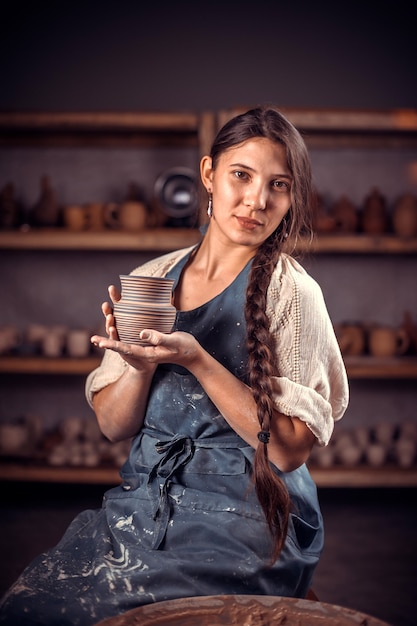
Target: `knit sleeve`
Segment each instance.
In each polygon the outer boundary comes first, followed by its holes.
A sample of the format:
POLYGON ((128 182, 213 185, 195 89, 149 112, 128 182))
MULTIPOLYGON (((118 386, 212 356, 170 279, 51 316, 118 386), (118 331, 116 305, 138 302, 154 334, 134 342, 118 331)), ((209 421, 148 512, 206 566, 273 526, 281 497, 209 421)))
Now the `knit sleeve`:
MULTIPOLYGON (((121 376, 125 370, 127 364, 118 353, 107 350, 104 355, 99 367, 92 371, 87 378, 85 386, 85 393, 87 401, 92 408, 94 394, 110 384, 117 381, 121 376)), ((134 269, 131 273, 138 275, 155 276, 162 277, 193 248, 191 247, 168 253, 155 259, 153 259, 134 269)))
POLYGON ((278 374, 272 381, 274 402, 279 412, 291 416, 297 417, 306 423, 321 445, 325 445, 329 442, 334 426, 334 422, 341 419, 347 407, 349 396, 348 383, 345 367, 330 318, 328 314, 321 288, 305 271, 298 263, 289 257, 284 257, 275 273, 268 292, 268 312, 271 322, 271 330, 276 342, 278 374))

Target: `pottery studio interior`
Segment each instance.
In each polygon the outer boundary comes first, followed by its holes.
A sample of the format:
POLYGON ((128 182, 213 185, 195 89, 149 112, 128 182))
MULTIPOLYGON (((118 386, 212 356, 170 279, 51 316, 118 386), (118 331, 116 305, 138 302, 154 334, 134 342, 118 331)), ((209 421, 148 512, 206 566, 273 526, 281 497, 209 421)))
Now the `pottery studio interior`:
MULTIPOLYGON (((278 624, 285 614, 288 623, 416 625, 417 541, 417 109, 415 24, 417 8, 410 2, 292 3, 213 0, 209 3, 70 2, 3 2, 0 44, 0 273, 3 295, 0 311, 0 478, 2 486, 0 593, 5 598, 1 624, 195 624, 278 624), (26 622, 7 615, 12 585, 42 552, 51 559, 69 524, 83 512, 105 510, 109 490, 121 490, 134 457, 139 468, 140 443, 152 427, 151 406, 160 401, 157 382, 163 376, 197 385, 192 396, 183 390, 189 411, 208 402, 244 459, 250 487, 239 495, 245 506, 261 510, 255 465, 260 449, 274 457, 262 471, 277 480, 289 498, 288 530, 281 510, 268 527, 285 541, 282 554, 292 553, 291 577, 299 554, 309 562, 298 583, 280 584, 280 562, 253 566, 249 555, 223 586, 221 572, 233 550, 224 532, 195 581, 156 593, 142 571, 136 596, 130 578, 106 610, 80 609, 77 619, 67 616, 71 592, 57 599, 56 615, 24 609, 26 622), (146 368, 129 346, 140 319, 126 280, 120 301, 121 278, 145 264, 159 290, 166 272, 174 277, 165 305, 159 299, 154 329, 170 338, 194 337, 187 311, 221 315, 224 297, 234 313, 257 337, 229 347, 212 321, 202 349, 214 372, 223 368, 223 383, 217 385, 182 355, 150 357, 163 348, 138 339, 139 352, 146 352, 146 368), (97 416, 106 414, 106 393, 122 380, 142 376, 147 380, 141 423, 118 438, 97 416), (218 154, 210 148, 223 127, 256 108, 276 111, 303 144, 290 146, 292 131, 273 141, 269 134, 223 135, 218 154), (307 490, 314 491, 322 546, 315 556, 293 541, 294 519, 307 490), (263 321, 250 322, 251 306, 232 304, 244 268, 279 277, 263 284, 263 321), (251 262, 260 245, 274 232, 279 234, 279 255, 259 270, 251 262), (169 262, 153 264, 160 257, 175 259, 177 250, 188 250, 181 281, 169 262), (250 349, 259 346, 258 322, 269 337, 262 357, 250 357, 250 349), (318 295, 306 309, 297 287, 309 283, 318 295), (110 357, 118 374, 101 382, 102 356, 110 357), (280 467, 290 453, 296 432, 303 452, 280 467), (254 377, 245 366, 268 361, 254 377), (302 216, 307 197, 313 198, 308 219, 302 216), (279 422, 296 425, 291 432, 281 434, 279 422), (232 218, 217 212, 229 200, 232 218), (301 471, 308 487, 294 486, 301 471), (108 285, 120 293, 111 303, 108 285), (276 587, 268 581, 276 567, 276 587), (120 348, 122 331, 131 333, 120 348), (306 167, 312 165, 308 192, 306 167), (319 327, 318 311, 327 321, 319 327)), ((174 426, 171 452, 161 457, 164 439, 155 446, 161 462, 150 472, 169 471, 155 515, 173 515, 158 549, 169 551, 169 532, 174 532, 177 488, 192 475, 191 464, 207 462, 205 486, 209 475, 231 486, 225 442, 209 450, 174 426), (179 441, 190 446, 189 459, 180 461, 179 441)), ((119 589, 111 561, 95 565, 119 589)), ((117 392, 120 402, 127 405, 130 387, 117 392)), ((177 399, 173 390, 165 410, 174 412, 177 399)), ((233 338, 243 329, 234 321, 233 338)))

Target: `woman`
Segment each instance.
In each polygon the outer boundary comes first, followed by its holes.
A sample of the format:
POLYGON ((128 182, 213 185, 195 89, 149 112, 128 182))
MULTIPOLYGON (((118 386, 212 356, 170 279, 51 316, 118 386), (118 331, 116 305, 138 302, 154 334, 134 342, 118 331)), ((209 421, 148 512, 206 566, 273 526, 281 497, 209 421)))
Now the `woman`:
MULTIPOLYGON (((257 594, 305 597, 323 545, 322 521, 315 486, 304 464, 314 443, 328 444, 335 420, 341 419, 348 402, 347 379, 340 352, 319 286, 282 248, 288 235, 293 242, 308 225, 313 196, 309 161, 305 144, 296 129, 275 109, 256 109, 234 118, 219 131, 210 155, 201 160, 201 180, 208 193, 209 226, 200 244, 188 249, 170 253, 137 268, 133 273, 174 278, 174 302, 178 311, 173 333, 164 335, 151 329, 141 332, 146 346, 127 345, 119 341, 110 303, 103 304, 108 337, 93 336, 92 342, 106 350, 101 366, 89 375, 86 390, 104 436, 115 442, 132 437, 131 454, 120 472, 124 483, 106 493, 101 511, 85 511, 73 521, 58 546, 30 565, 4 600, 0 623, 33 624, 89 624, 147 603, 188 596, 227 594, 257 594)), ((121 296, 114 287, 108 288, 113 303, 121 296)))

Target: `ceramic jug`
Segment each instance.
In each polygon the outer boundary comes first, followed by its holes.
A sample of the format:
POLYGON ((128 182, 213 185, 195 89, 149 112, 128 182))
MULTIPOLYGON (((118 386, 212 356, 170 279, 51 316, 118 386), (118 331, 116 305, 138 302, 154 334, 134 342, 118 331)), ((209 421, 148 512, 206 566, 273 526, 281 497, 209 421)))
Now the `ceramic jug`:
POLYGON ((331 210, 331 215, 336 223, 336 229, 342 232, 349 233, 356 232, 358 225, 358 214, 355 206, 348 196, 342 195, 339 199, 333 206, 331 210))
POLYGON ((387 229, 388 216, 387 216, 385 199, 377 188, 373 188, 369 194, 365 199, 362 215, 362 229, 366 234, 376 235, 383 234, 387 229))
POLYGON ((120 204, 112 203, 105 205, 104 210, 104 219, 106 224, 112 228, 130 231, 140 231, 145 229, 147 224, 147 215, 146 208, 143 202, 129 200, 120 204))
POLYGON ((409 347, 410 339, 407 331, 403 328, 394 328, 386 326, 378 326, 369 330, 369 350, 372 355, 378 357, 387 357, 398 356, 405 353, 409 347))
POLYGON ((51 185, 50 180, 48 176, 42 176, 40 183, 40 193, 39 198, 32 210, 32 221, 34 225, 42 227, 49 227, 56 226, 58 222, 60 210, 58 204, 55 190, 51 185))
POLYGON ((365 332, 361 325, 357 324, 342 324, 336 328, 336 333, 340 349, 343 355, 354 356, 360 355, 364 352, 365 346, 365 332))
POLYGON ((395 234, 401 237, 408 238, 417 237, 417 197, 410 193, 406 193, 399 198, 394 208, 393 215, 393 227, 395 234))

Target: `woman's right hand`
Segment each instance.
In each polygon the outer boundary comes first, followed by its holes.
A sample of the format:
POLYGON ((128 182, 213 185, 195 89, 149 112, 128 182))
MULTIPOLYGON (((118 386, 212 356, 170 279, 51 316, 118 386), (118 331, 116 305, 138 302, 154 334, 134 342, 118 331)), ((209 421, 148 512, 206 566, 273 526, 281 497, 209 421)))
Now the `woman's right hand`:
POLYGON ((110 338, 117 341, 119 339, 115 324, 114 314, 112 305, 116 302, 120 300, 121 296, 120 291, 113 285, 108 286, 108 292, 111 300, 111 304, 107 301, 102 304, 102 312, 105 318, 105 326, 106 332, 110 338))

